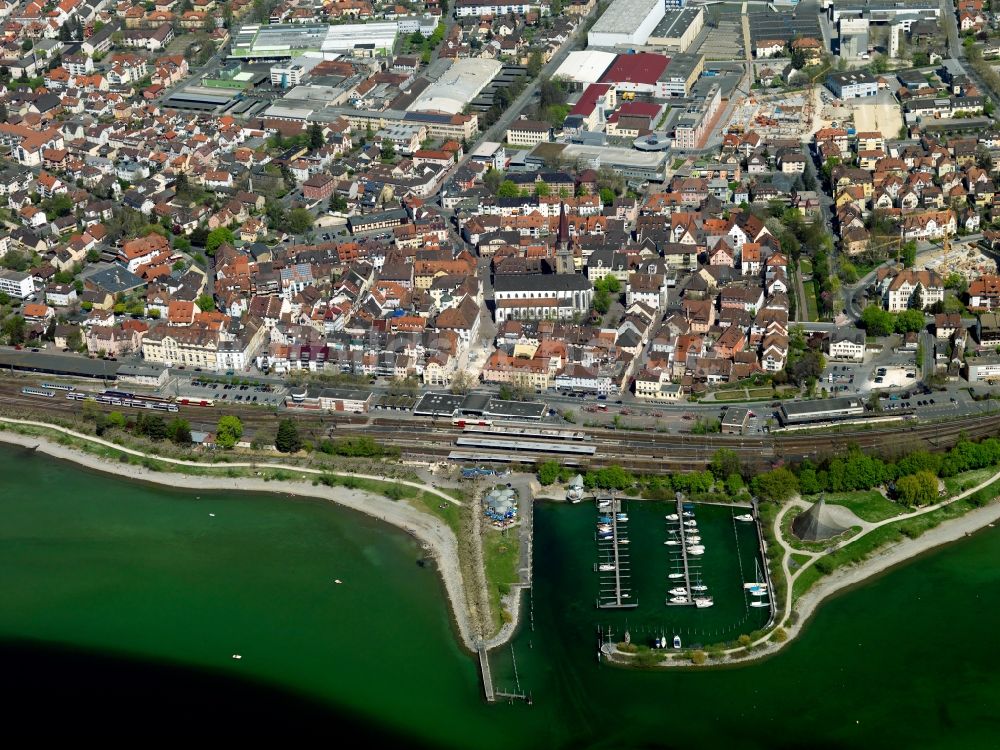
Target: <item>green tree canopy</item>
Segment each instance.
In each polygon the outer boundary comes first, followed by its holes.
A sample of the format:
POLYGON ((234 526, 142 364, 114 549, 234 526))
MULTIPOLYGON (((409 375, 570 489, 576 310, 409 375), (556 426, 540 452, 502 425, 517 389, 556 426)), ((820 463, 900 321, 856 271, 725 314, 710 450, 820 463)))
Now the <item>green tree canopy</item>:
POLYGON ((925 470, 914 474, 901 477, 895 482, 895 490, 897 498, 902 504, 909 506, 917 506, 930 504, 934 502, 938 495, 938 480, 934 473, 925 470))
POLYGON ((216 429, 216 444, 220 447, 227 449, 232 449, 243 435, 243 426, 241 421, 237 416, 231 415, 226 415, 221 417, 218 421, 216 429))
POLYGON ((799 489, 798 479, 789 469, 782 467, 757 475, 753 480, 754 493, 766 500, 777 502, 782 502, 792 497, 799 489))
POLYGON ((297 234, 302 234, 310 230, 313 225, 313 216, 307 209, 299 207, 289 211, 287 217, 287 225, 290 232, 297 234))
POLYGON ((547 461, 538 465, 537 470, 538 479, 541 485, 546 486, 550 485, 557 481, 559 477, 561 468, 558 462, 554 461, 547 461))
POLYGON ((514 182, 510 180, 503 180, 497 189, 497 193, 498 197, 507 198, 514 198, 520 196, 520 190, 514 182))
POLYGON ((302 442, 295 424, 294 420, 290 418, 280 420, 275 440, 275 448, 279 451, 285 453, 294 453, 301 449, 302 442))
POLYGON ((896 315, 895 326, 896 331, 901 333, 921 331, 926 325, 925 315, 921 310, 913 309, 902 311, 896 315))
POLYGON ((219 246, 225 243, 231 244, 235 242, 235 237, 232 231, 225 227, 219 227, 209 232, 205 240, 205 249, 208 255, 214 255, 219 246))
POLYGON ((867 306, 862 312, 860 322, 868 334, 872 336, 886 336, 893 332, 895 325, 895 321, 893 315, 887 311, 883 310, 880 306, 873 304, 867 306))

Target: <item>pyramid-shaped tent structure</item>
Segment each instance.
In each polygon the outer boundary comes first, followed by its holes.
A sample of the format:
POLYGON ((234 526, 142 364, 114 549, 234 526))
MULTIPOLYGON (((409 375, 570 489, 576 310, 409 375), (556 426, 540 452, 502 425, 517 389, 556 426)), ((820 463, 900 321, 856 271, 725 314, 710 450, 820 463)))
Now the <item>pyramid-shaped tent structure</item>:
POLYGON ((847 529, 832 519, 830 511, 826 507, 822 496, 811 507, 792 520, 792 530, 796 537, 804 541, 823 541, 838 536, 847 529))

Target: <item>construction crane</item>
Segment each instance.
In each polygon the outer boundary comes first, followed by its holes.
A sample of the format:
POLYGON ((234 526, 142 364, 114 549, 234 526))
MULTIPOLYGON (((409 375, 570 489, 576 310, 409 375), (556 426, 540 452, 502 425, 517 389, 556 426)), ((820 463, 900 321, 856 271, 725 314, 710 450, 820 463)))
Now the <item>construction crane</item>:
POLYGON ((808 89, 808 95, 806 104, 803 110, 804 120, 811 130, 814 102, 817 96, 816 87, 816 83, 821 76, 825 76, 831 67, 828 63, 817 73, 810 77, 810 81, 808 89))

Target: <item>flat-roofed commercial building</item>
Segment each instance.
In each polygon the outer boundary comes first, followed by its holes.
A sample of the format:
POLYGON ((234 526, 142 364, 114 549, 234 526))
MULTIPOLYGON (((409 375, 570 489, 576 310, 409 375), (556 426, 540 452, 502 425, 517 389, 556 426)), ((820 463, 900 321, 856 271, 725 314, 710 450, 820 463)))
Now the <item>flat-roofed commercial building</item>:
POLYGON ((669 63, 658 79, 659 96, 663 98, 672 97, 687 97, 704 69, 705 56, 701 54, 693 54, 681 53, 671 58, 669 63))
POLYGON ((588 46, 595 47, 633 46, 645 44, 651 33, 664 16, 665 12, 664 0, 613 0, 588 33, 588 46))
POLYGON ((463 58, 455 61, 439 79, 426 88, 407 109, 412 112, 419 111, 458 114, 483 91, 500 72, 503 66, 499 61, 480 58, 463 58))
POLYGON ((526 162, 530 167, 540 168, 544 166, 547 159, 556 159, 575 164, 582 168, 598 169, 605 167, 629 180, 644 181, 663 181, 665 176, 666 154, 662 151, 647 152, 634 149, 596 145, 548 143, 543 143, 536 146, 526 157, 526 162))
POLYGON ((718 109, 721 102, 721 88, 714 85, 704 99, 696 102, 678 117, 675 127, 675 136, 674 147, 678 149, 694 149, 699 148, 709 126, 718 109))
POLYGON ((780 407, 779 414, 783 424, 798 424, 812 422, 847 418, 864 414, 864 404, 859 398, 841 398, 831 398, 797 402, 786 402, 780 407))
POLYGON ((391 54, 398 32, 398 22, 380 22, 376 23, 332 25, 310 24, 274 24, 270 25, 248 24, 241 27, 233 39, 230 57, 250 59, 279 60, 307 54, 326 59, 332 59, 343 54, 358 56, 387 56, 391 54))
POLYGON ((457 18, 468 17, 478 17, 487 16, 494 18, 513 14, 518 15, 525 15, 532 11, 538 12, 542 15, 547 15, 550 7, 539 0, 519 2, 505 2, 501 0, 457 0, 454 13, 457 18))
POLYGON ((11 297, 15 297, 19 299, 24 299, 32 295, 35 292, 33 280, 31 274, 16 271, 7 269, 0 269, 0 292, 4 292, 11 297))
POLYGON ((647 39, 646 44, 650 46, 663 46, 669 50, 682 53, 687 51, 691 44, 702 30, 704 23, 704 9, 700 7, 690 7, 679 10, 668 10, 647 39))
POLYGON ((582 89, 587 85, 599 82, 618 57, 615 53, 606 51, 587 50, 572 51, 552 76, 567 81, 582 89))
POLYGON ((976 356, 967 356, 965 362, 965 374, 967 379, 970 383, 1000 380, 1000 355, 993 353, 987 353, 976 356))

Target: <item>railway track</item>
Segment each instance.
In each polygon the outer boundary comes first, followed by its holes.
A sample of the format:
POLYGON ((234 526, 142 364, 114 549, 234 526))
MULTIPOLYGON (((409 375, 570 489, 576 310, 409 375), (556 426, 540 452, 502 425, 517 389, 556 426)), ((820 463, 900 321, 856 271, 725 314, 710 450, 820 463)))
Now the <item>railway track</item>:
MULTIPOLYGON (((808 433, 772 433, 764 437, 674 434, 573 426, 574 431, 585 433, 597 450, 594 456, 581 459, 583 466, 600 467, 616 464, 635 471, 663 473, 703 469, 719 447, 734 450, 745 464, 758 468, 769 468, 779 460, 796 462, 807 458, 817 461, 846 452, 852 446, 889 457, 918 448, 947 450, 963 436, 976 440, 1000 434, 1000 412, 931 423, 907 423, 866 429, 808 433)), ((400 450, 405 457, 425 456, 442 457, 455 450, 455 440, 464 432, 448 420, 418 421, 378 415, 337 415, 296 411, 286 413, 294 417, 305 437, 316 441, 328 436, 352 437, 367 436, 400 450)), ((64 417, 78 415, 80 405, 59 395, 50 399, 22 395, 20 389, 29 384, 24 378, 0 383, 0 407, 12 415, 37 417, 45 414, 64 417)), ((180 405, 179 415, 189 420, 194 428, 213 429, 220 414, 233 414, 241 418, 248 434, 274 431, 279 415, 266 409, 231 406, 222 409, 180 405)), ((543 453, 528 455, 501 451, 527 464, 562 457, 543 453)), ((122 408, 94 403, 94 408, 107 412, 122 408)))

